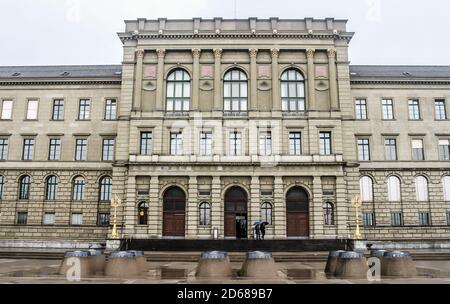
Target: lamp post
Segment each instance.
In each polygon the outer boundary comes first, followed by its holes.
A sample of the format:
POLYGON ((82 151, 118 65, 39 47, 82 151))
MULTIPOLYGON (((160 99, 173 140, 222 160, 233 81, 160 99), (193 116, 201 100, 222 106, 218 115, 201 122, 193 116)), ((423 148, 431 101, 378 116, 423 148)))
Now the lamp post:
POLYGON ((360 196, 358 195, 356 195, 351 201, 352 206, 355 208, 356 216, 356 227, 354 235, 354 239, 357 240, 361 240, 362 237, 360 229, 360 220, 359 207, 360 209, 362 205, 362 201, 360 196))
POLYGON ((113 224, 112 232, 111 235, 113 239, 118 239, 119 237, 119 235, 117 229, 117 209, 121 204, 121 199, 117 196, 119 195, 115 195, 111 200, 111 205, 114 209, 113 224))

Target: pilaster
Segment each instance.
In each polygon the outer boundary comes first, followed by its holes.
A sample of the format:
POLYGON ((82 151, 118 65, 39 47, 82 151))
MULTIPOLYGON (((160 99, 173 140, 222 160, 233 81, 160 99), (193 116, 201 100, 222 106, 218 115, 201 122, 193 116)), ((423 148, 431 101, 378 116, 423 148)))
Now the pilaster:
POLYGON ((192 49, 193 61, 193 69, 192 90, 192 110, 194 111, 198 111, 199 109, 199 92, 200 66, 200 60, 201 50, 199 49, 192 49))
POLYGON ((212 200, 211 209, 211 227, 213 231, 216 227, 219 231, 219 237, 222 238, 224 237, 223 224, 222 206, 221 193, 221 184, 219 176, 214 176, 212 180, 212 187, 211 196, 212 200))
POLYGON ((309 102, 309 110, 312 111, 316 110, 315 89, 315 75, 314 58, 315 50, 313 49, 306 49, 307 63, 308 85, 308 92, 307 99, 309 102))
POLYGON ((250 49, 249 48, 250 64, 250 110, 255 111, 257 110, 257 105, 258 107, 257 100, 257 59, 258 49, 254 48, 250 49))
POLYGON ((187 229, 186 234, 186 239, 197 239, 198 224, 199 220, 198 219, 199 214, 198 207, 198 187, 197 176, 192 176, 189 178, 188 195, 188 199, 186 211, 186 225, 187 229))
POLYGON ((133 111, 140 111, 141 109, 142 90, 143 68, 143 59, 145 54, 145 50, 137 50, 136 53, 135 81, 134 90, 134 94, 133 111))
POLYGON ((221 107, 222 102, 221 93, 222 84, 221 79, 221 64, 222 50, 220 49, 214 49, 214 59, 215 57, 214 66, 214 103, 213 110, 216 111, 221 111, 222 109, 222 105, 221 107))
POLYGON ((271 49, 272 67, 272 100, 273 105, 272 106, 272 110, 275 112, 281 111, 281 102, 279 78, 279 68, 278 61, 279 53, 279 49, 273 48, 275 49, 271 49))
POLYGON ((329 71, 330 93, 330 102, 331 110, 337 110, 339 109, 338 100, 337 83, 336 64, 336 50, 334 49, 330 49, 327 51, 328 57, 329 67, 329 71))
POLYGON ((284 194, 284 189, 283 178, 280 176, 276 176, 274 180, 274 194, 273 219, 273 223, 275 234, 275 239, 285 239, 287 235, 286 230, 286 208, 284 194))
POLYGON ((310 235, 312 239, 320 239, 324 232, 323 226, 324 222, 323 218, 322 201, 323 196, 321 176, 314 176, 313 181, 313 196, 311 201, 310 212, 311 212, 310 217, 311 220, 310 225, 311 230, 310 235))
POLYGON ((157 77, 156 98, 156 110, 159 111, 163 111, 164 109, 164 68, 165 56, 166 52, 165 49, 157 49, 156 51, 158 59, 157 72, 157 77))

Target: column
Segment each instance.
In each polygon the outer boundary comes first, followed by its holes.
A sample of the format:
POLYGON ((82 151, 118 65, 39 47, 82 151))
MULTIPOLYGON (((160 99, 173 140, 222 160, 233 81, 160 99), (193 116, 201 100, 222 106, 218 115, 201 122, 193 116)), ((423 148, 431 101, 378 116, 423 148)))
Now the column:
POLYGON ((330 93, 330 100, 331 110, 337 110, 339 109, 337 91, 337 83, 336 62, 336 50, 334 49, 330 49, 327 51, 329 63, 329 71, 330 93))
POLYGON ((257 110, 257 57, 258 49, 252 48, 254 49, 249 49, 250 61, 250 110, 257 110))
POLYGON ((159 202, 159 181, 158 176, 151 176, 149 194, 149 199, 150 197, 149 204, 150 208, 149 209, 149 233, 150 237, 162 237, 162 203, 159 202))
POLYGON ((215 227, 219 230, 219 234, 220 238, 224 238, 224 222, 223 218, 224 216, 221 205, 222 205, 221 194, 221 184, 219 176, 214 176, 212 180, 212 190, 211 195, 212 199, 211 210, 211 233, 213 233, 215 227))
MULTIPOLYGON (((136 208, 136 180, 135 176, 129 176, 126 182, 126 193, 123 201, 124 207, 124 214, 123 218, 124 224, 124 233, 123 237, 127 238, 132 237, 135 232, 136 220, 136 213, 137 215, 136 208)), ((113 210, 112 208, 112 212, 114 212, 113 210)))
POLYGON ((348 219, 349 211, 349 205, 347 199, 347 184, 346 180, 342 177, 338 176, 336 179, 336 202, 334 212, 335 219, 335 224, 337 227, 337 233, 338 237, 343 238, 347 238, 349 235, 348 227, 349 217, 348 219))
POLYGON ((251 180, 250 195, 250 199, 248 207, 249 214, 248 215, 248 231, 249 239, 253 239, 253 223, 260 220, 260 206, 261 202, 260 197, 260 185, 259 176, 252 176, 251 180))
POLYGON ((275 231, 275 239, 285 239, 287 235, 286 230, 286 221, 287 223, 286 215, 287 217, 286 211, 286 207, 284 193, 284 189, 283 178, 280 176, 276 176, 274 180, 274 195, 273 218, 273 224, 275 231))
POLYGON ((309 110, 316 110, 315 91, 315 75, 314 62, 314 58, 315 50, 313 49, 308 49, 306 50, 307 62, 308 84, 308 97, 307 95, 309 102, 309 110))
POLYGON ((163 94, 164 90, 164 63, 165 53, 166 53, 165 49, 157 49, 156 51, 158 59, 157 72, 157 78, 156 99, 156 110, 159 111, 163 111, 164 109, 164 98, 163 94))
POLYGON ((221 93, 222 84, 221 79, 221 63, 222 49, 214 49, 214 56, 215 60, 214 69, 214 108, 213 106, 214 111, 221 111, 222 109, 222 105, 221 107, 222 102, 221 93))
POLYGON ((199 49, 192 49, 193 61, 193 69, 192 90, 192 110, 194 111, 198 111, 199 107, 199 91, 200 69, 200 60, 201 50, 199 49))
POLYGON ((133 111, 140 111, 141 109, 142 90, 143 68, 143 59, 145 54, 145 50, 137 50, 136 53, 135 81, 134 92, 134 96, 133 111))
POLYGON ((190 176, 189 180, 188 191, 188 198, 186 211, 186 223, 187 221, 186 239, 194 239, 198 238, 197 232, 198 224, 198 189, 197 176, 190 176))
POLYGON ((314 176, 313 181, 313 196, 311 201, 310 212, 310 220, 311 218, 310 224, 311 230, 310 234, 312 239, 320 239, 321 235, 323 235, 323 222, 322 199, 323 195, 321 177, 319 176, 314 176))
POLYGON ((279 49, 275 48, 271 50, 272 64, 272 83, 273 105, 273 111, 281 111, 281 105, 280 101, 281 97, 280 94, 279 73, 278 59, 279 53, 279 49))

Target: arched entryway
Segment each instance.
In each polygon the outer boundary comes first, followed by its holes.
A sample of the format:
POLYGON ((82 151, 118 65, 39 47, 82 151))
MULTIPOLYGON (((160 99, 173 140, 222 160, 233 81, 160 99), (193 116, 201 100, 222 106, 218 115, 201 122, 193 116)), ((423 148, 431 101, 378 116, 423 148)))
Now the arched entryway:
POLYGON ((165 191, 163 198, 163 236, 174 237, 185 237, 185 220, 186 198, 184 191, 178 187, 171 187, 165 191))
POLYGON ((300 187, 294 187, 287 192, 286 197, 287 223, 287 237, 309 237, 309 196, 307 192, 304 188, 300 187))
POLYGON ((247 193, 242 188, 238 187, 232 187, 226 191, 225 196, 225 214, 224 231, 225 237, 234 237, 238 239, 244 239, 248 238, 247 227, 247 193))

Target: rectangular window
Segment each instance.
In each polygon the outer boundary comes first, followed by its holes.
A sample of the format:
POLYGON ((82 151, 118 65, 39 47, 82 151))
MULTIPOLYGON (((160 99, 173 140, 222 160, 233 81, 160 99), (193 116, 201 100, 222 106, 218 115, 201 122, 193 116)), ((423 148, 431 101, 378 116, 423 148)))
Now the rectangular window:
POLYGON ((60 160, 61 141, 60 139, 53 138, 55 139, 50 139, 49 154, 49 160, 54 160, 52 161, 59 160, 60 160))
POLYGON ((117 100, 115 99, 107 99, 105 103, 105 120, 116 120, 117 104, 117 100))
POLYGON ((183 154, 182 135, 182 133, 180 132, 171 132, 170 135, 170 154, 173 156, 178 156, 183 154))
POLYGON ((6 138, 0 138, 0 160, 7 160, 8 152, 8 139, 6 138))
POLYGON ((422 226, 429 226, 430 224, 430 216, 429 212, 420 212, 419 215, 419 225, 422 226))
POLYGON ((54 100, 53 101, 52 116, 52 120, 56 121, 63 120, 64 120, 64 100, 60 99, 56 99, 54 100))
POLYGON ((382 109, 383 119, 386 120, 392 120, 394 119, 393 100, 391 99, 383 99, 382 102, 382 109))
POLYGON ((108 213, 99 213, 98 222, 98 226, 106 227, 110 225, 110 214, 108 213))
POLYGON ((141 132, 140 145, 140 154, 143 155, 151 155, 152 153, 152 132, 141 132))
POLYGON ((87 158, 87 139, 76 139, 75 156, 75 160, 81 161, 85 161, 87 158))
POLYGON ((289 135, 289 154, 292 155, 301 155, 301 133, 299 132, 290 132, 289 135))
POLYGON ((418 161, 424 160, 424 153, 423 144, 423 140, 419 139, 416 139, 412 140, 412 156, 413 160, 418 161))
POLYGON ((331 140, 331 132, 320 132, 320 154, 323 155, 331 155, 332 151, 331 140))
POLYGON ((385 140, 385 150, 386 160, 390 161, 394 161, 397 160, 397 154, 396 143, 396 139, 390 138, 386 139, 385 140))
POLYGON ((446 139, 442 139, 444 140, 439 140, 439 150, 440 160, 445 161, 449 161, 450 159, 450 140, 446 139))
POLYGON ((28 213, 26 212, 18 212, 17 215, 17 222, 16 220, 17 225, 27 225, 27 221, 28 213))
POLYGON ((447 215, 447 225, 450 226, 450 212, 448 212, 447 215))
POLYGON ((78 119, 81 120, 89 120, 90 118, 90 100, 88 99, 81 99, 79 102, 79 114, 78 119))
POLYGON ((436 99, 435 102, 435 114, 436 120, 445 120, 447 119, 446 110, 445 100, 443 99, 436 99))
POLYGON ((55 213, 46 213, 44 214, 43 223, 45 225, 54 225, 55 223, 55 213))
POLYGON ((114 157, 114 150, 115 140, 113 139, 103 139, 102 150, 102 160, 105 161, 113 161, 114 157))
POLYGON ((38 100, 28 100, 27 110, 26 119, 29 120, 36 120, 38 117, 38 104, 39 104, 38 100))
POLYGON ((23 150, 23 155, 22 160, 33 160, 34 148, 34 139, 24 139, 23 150))
POLYGON ((71 218, 71 224, 74 226, 79 226, 83 224, 83 217, 82 213, 72 213, 71 218))
POLYGON ((2 106, 1 119, 4 120, 8 120, 12 119, 12 115, 13 101, 11 100, 3 100, 2 102, 2 106))
POLYGON ((362 223, 364 227, 370 227, 374 226, 374 213, 372 212, 363 212, 362 215, 362 223))
POLYGON ((357 99, 355 102, 356 119, 359 120, 366 120, 367 118, 367 103, 365 99, 357 99))
POLYGON ((400 212, 392 212, 391 215, 391 225, 394 226, 402 226, 402 213, 400 212))
POLYGON ((370 159, 370 152, 369 139, 359 139, 357 140, 358 150, 358 159, 361 161, 369 161, 370 159))
POLYGON ((420 109, 419 100, 415 99, 411 99, 408 101, 409 109, 409 119, 412 120, 419 120, 421 119, 420 114, 420 109))
POLYGON ((206 132, 202 131, 201 133, 200 131, 200 151, 199 151, 201 156, 208 156, 212 155, 212 133, 210 132, 206 132))
POLYGON ((272 154, 272 138, 271 133, 270 131, 266 131, 264 132, 260 132, 260 155, 265 156, 273 155, 272 154))
POLYGON ((242 136, 241 132, 235 131, 229 133, 229 154, 232 156, 240 156, 242 152, 242 136))

